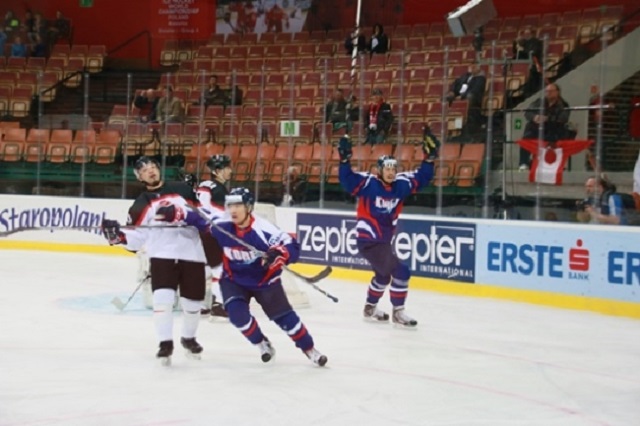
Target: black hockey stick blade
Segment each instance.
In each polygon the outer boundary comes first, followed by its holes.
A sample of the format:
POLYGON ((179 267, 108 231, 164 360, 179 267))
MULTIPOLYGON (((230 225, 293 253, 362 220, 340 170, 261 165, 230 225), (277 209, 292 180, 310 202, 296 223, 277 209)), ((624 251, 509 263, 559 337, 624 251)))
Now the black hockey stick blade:
POLYGON ((332 272, 332 266, 326 266, 325 268, 315 275, 311 276, 307 276, 300 274, 295 271, 288 269, 289 272, 308 283, 312 284, 320 281, 328 277, 332 272))
POLYGON ((316 283, 330 275, 332 271, 332 266, 327 266, 321 271, 317 274, 313 276, 307 276, 300 274, 293 270, 286 268, 286 271, 290 273, 303 281, 314 289, 333 301, 333 302, 338 303, 339 299, 318 286, 317 287, 316 283))

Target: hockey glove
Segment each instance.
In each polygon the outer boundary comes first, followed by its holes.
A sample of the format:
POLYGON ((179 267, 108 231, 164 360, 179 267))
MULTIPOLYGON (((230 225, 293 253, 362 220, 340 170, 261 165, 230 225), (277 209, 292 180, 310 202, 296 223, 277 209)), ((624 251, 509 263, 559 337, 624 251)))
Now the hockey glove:
POLYGON ((290 255, 286 247, 281 245, 270 247, 267 251, 263 256, 262 263, 263 267, 270 273, 272 273, 278 270, 284 266, 287 262, 290 256, 290 255))
POLYGON ((161 221, 171 223, 182 221, 186 218, 186 214, 183 209, 172 204, 162 206, 157 209, 155 219, 161 221))
POLYGON ((110 245, 126 244, 126 235, 121 231, 119 221, 113 220, 103 219, 101 225, 101 229, 104 236, 110 245))
POLYGON ((340 157, 340 162, 348 162, 352 156, 352 146, 351 142, 348 137, 342 137, 339 142, 338 148, 338 152, 340 157))
POLYGON ((424 129, 423 138, 423 143, 422 148, 424 155, 424 161, 432 161, 438 158, 439 150, 440 146, 440 142, 432 132, 428 125, 425 125, 424 129))

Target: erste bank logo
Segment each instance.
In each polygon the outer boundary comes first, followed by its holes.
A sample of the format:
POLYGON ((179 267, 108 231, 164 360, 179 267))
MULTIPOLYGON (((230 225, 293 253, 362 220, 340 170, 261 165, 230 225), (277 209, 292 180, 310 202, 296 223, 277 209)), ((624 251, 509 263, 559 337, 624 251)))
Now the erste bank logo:
POLYGON ((526 276, 535 276, 562 279, 583 280, 588 281, 590 268, 590 251, 585 247, 582 239, 577 239, 573 246, 566 250, 564 246, 556 245, 532 244, 519 244, 501 241, 489 241, 487 249, 487 267, 488 271, 516 274, 526 276))

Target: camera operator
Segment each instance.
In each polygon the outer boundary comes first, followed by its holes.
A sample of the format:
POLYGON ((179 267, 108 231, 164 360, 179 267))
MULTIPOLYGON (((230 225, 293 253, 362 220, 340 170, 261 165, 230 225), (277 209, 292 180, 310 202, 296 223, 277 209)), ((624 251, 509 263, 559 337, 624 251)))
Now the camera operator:
POLYGON ((616 191, 616 187, 608 178, 605 174, 601 174, 600 179, 592 178, 587 179, 585 183, 586 198, 576 203, 578 209, 577 216, 578 221, 583 223, 616 224, 614 225, 626 224, 623 212, 623 205, 621 196, 616 191))

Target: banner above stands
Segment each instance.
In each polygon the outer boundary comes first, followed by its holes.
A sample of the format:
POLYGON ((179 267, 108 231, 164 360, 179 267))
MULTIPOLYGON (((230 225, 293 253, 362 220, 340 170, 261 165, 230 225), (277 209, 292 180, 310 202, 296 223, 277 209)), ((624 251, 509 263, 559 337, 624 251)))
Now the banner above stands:
POLYGON ((213 7, 210 1, 195 0, 150 0, 150 27, 154 38, 164 39, 185 40, 207 40, 213 31, 214 11, 213 7))
MULTIPOLYGON (((591 225, 577 225, 491 220, 441 219, 419 215, 402 215, 393 245, 399 257, 409 265, 418 287, 460 294, 490 296, 550 305, 592 310, 640 318, 640 252, 636 243, 640 235, 640 228, 591 225), (553 299, 562 299, 564 303, 554 303, 553 299), (573 303, 565 303, 568 297, 573 303)), ((285 231, 297 234, 301 247, 301 262, 363 271, 368 276, 370 269, 366 261, 357 254, 354 212, 276 207, 276 223, 285 231)), ((99 226, 103 218, 116 219, 124 224, 132 200, 115 200, 33 196, 0 195, 0 233, 20 227, 66 227, 99 226)), ((122 249, 109 247, 98 230, 86 231, 22 232, 0 239, 0 248, 10 249, 24 248, 83 252, 88 247, 95 248, 90 252, 111 253, 122 249)))

